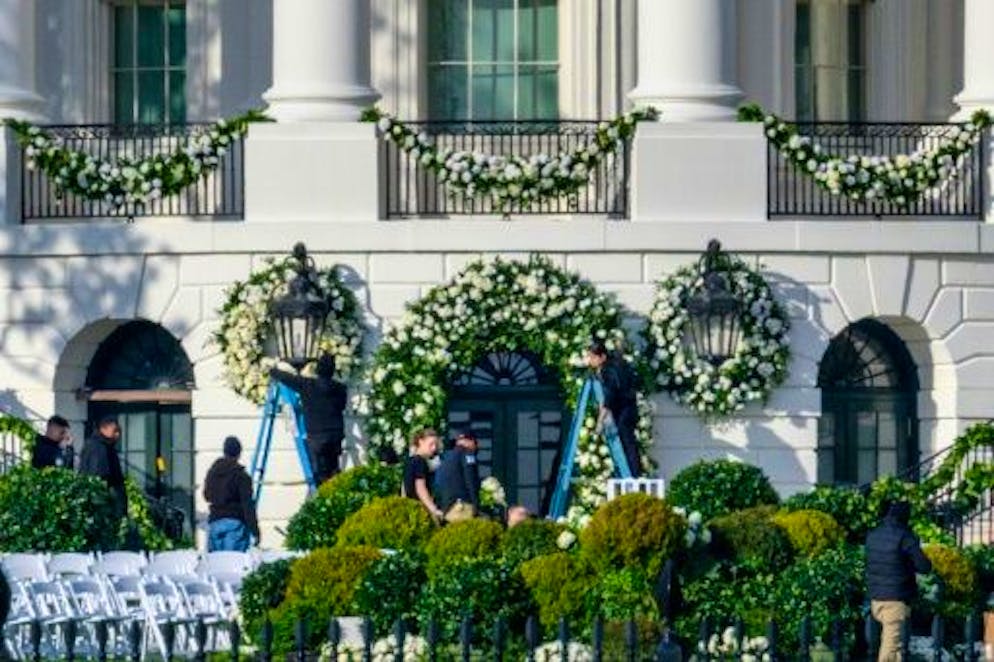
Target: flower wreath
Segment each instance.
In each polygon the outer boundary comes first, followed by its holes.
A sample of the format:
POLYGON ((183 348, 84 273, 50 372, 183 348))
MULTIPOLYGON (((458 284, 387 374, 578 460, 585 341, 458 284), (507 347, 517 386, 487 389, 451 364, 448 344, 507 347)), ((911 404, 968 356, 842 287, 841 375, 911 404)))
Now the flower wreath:
POLYGON ((866 202, 882 199, 900 206, 911 204, 931 191, 938 193, 938 187, 949 179, 956 177, 965 157, 979 141, 985 129, 992 125, 992 117, 986 110, 977 110, 967 123, 949 126, 947 134, 933 144, 921 148, 910 154, 886 155, 852 155, 845 157, 828 154, 808 136, 799 135, 796 126, 772 114, 765 114, 757 105, 740 107, 739 118, 744 121, 763 121, 766 137, 779 150, 786 160, 793 162, 804 172, 814 178, 818 186, 834 195, 842 195, 854 200, 866 202))
POLYGON ((656 296, 643 334, 648 346, 648 362, 658 385, 702 416, 725 416, 742 409, 748 401, 766 400, 771 390, 784 381, 790 355, 788 334, 789 322, 787 314, 762 276, 736 257, 721 253, 712 267, 723 273, 733 294, 744 305, 740 317, 741 335, 737 353, 717 366, 698 356, 694 348, 682 341, 689 322, 688 300, 703 284, 703 264, 685 266, 658 282, 656 296))
POLYGON ((184 136, 186 143, 171 153, 141 157, 120 156, 115 159, 106 159, 64 146, 64 139, 28 122, 9 119, 5 122, 10 126, 19 145, 23 148, 28 168, 41 170, 54 185, 58 196, 67 192, 92 201, 102 201, 119 210, 129 205, 143 205, 150 201, 176 194, 199 181, 217 168, 221 159, 236 140, 247 133, 249 124, 268 119, 260 111, 253 111, 195 129, 191 135, 184 136))
MULTIPOLYGON (((421 299, 410 306, 401 322, 390 330, 372 358, 367 377, 369 391, 357 407, 367 417, 365 427, 373 456, 404 455, 411 432, 422 427, 444 428, 446 419, 447 385, 458 375, 473 368, 488 351, 529 351, 558 374, 567 406, 575 406, 585 374, 581 368, 586 348, 595 334, 615 349, 624 341, 620 305, 579 276, 556 267, 545 257, 533 256, 526 262, 497 259, 476 261, 466 266, 451 282, 434 287, 421 299)), ((578 443, 576 501, 592 508, 603 499, 604 482, 613 469, 604 438, 594 433, 596 410, 592 402, 578 443)), ((647 400, 640 396, 640 416, 637 432, 646 470, 653 468, 646 452, 652 441, 652 410, 647 400)))
POLYGON ((377 108, 366 109, 362 117, 363 121, 375 122, 383 139, 395 143, 452 190, 473 198, 493 196, 498 210, 507 211, 511 205, 529 205, 563 197, 575 197, 589 182, 591 174, 602 161, 622 151, 634 135, 638 121, 657 119, 659 111, 649 107, 632 111, 609 121, 601 122, 589 140, 564 153, 552 155, 541 153, 525 157, 517 155, 501 156, 447 148, 439 151, 427 133, 417 131, 377 108))
MULTIPOLYGON (((238 281, 226 290, 226 298, 219 311, 221 325, 212 338, 222 353, 226 380, 235 392, 257 404, 263 403, 269 382, 269 371, 277 362, 265 349, 273 331, 268 309, 272 300, 286 293, 290 282, 296 274, 297 261, 288 257, 278 260, 269 259, 263 269, 253 272, 246 282, 238 281)), ((338 377, 346 381, 354 375, 360 360, 364 328, 359 315, 359 306, 355 296, 341 281, 337 268, 317 270, 318 283, 331 297, 332 312, 329 316, 324 334, 319 344, 321 350, 332 354, 335 358, 338 377)))

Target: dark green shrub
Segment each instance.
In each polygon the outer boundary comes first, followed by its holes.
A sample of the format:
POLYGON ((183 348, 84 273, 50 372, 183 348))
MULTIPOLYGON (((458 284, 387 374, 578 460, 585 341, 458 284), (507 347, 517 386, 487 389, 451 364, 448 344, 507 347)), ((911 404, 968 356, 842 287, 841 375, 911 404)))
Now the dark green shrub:
POLYGON ((770 617, 774 577, 768 574, 755 575, 735 572, 727 565, 715 566, 708 572, 687 582, 682 588, 682 602, 675 620, 675 631, 687 641, 697 641, 701 621, 707 617, 713 633, 717 629, 733 624, 740 618, 748 636, 764 635, 767 622, 770 617))
POLYGON ((923 545, 923 551, 932 563, 934 573, 942 580, 940 598, 933 606, 938 613, 946 617, 961 618, 970 614, 979 600, 979 587, 976 569, 970 557, 961 550, 954 547, 938 544, 923 545))
POLYGON ((835 520, 831 515, 815 510, 799 510, 791 512, 782 512, 775 514, 772 521, 786 532, 795 553, 798 557, 811 557, 816 556, 828 549, 840 546, 845 541, 845 531, 835 520))
POLYGON ((987 598, 994 592, 994 545, 986 544, 979 544, 966 547, 961 551, 972 561, 977 573, 977 581, 980 592, 979 598, 981 606, 985 606, 987 598))
POLYGON ((787 567, 793 558, 793 549, 787 533, 771 519, 775 512, 772 506, 761 506, 753 508, 737 511, 714 520, 709 524, 712 534, 712 547, 720 557, 730 561, 735 566, 750 572, 767 573, 777 572, 787 567))
POLYGON ((369 617, 372 620, 377 637, 388 636, 398 618, 413 623, 422 589, 427 582, 425 567, 425 557, 419 553, 402 552, 382 557, 374 562, 364 574, 356 590, 353 601, 355 614, 369 617))
POLYGON ((607 621, 645 620, 652 621, 658 620, 659 612, 653 593, 653 585, 646 573, 642 569, 629 567, 619 570, 611 570, 601 575, 596 588, 597 602, 597 612, 607 621))
POLYGON ((509 529, 505 533, 502 541, 501 550, 502 555, 512 566, 517 567, 529 560, 559 551, 557 544, 558 537, 565 530, 565 526, 543 519, 529 519, 509 529))
POLYGON ((174 544, 156 524, 153 520, 150 505, 144 492, 136 481, 128 477, 125 481, 125 485, 128 503, 127 508, 128 518, 122 522, 118 537, 122 545, 125 541, 133 538, 141 549, 151 551, 162 551, 172 549, 174 544))
POLYGON ((285 597, 293 560, 286 559, 260 565, 244 578, 239 596, 239 611, 243 619, 242 624, 243 632, 251 640, 258 643, 263 624, 269 612, 279 606, 285 597))
POLYGON ((314 497, 306 501, 290 521, 287 528, 286 546, 291 549, 307 550, 334 546, 338 529, 347 517, 360 509, 375 498, 400 494, 400 467, 376 463, 349 468, 322 484, 314 497))
POLYGON ((631 567, 643 568, 652 578, 657 575, 666 559, 672 557, 683 547, 686 533, 686 521, 674 512, 666 501, 642 493, 635 493, 621 496, 606 503, 596 510, 588 525, 580 534, 581 553, 586 556, 590 563, 603 571, 631 567))
POLYGON ((520 567, 520 573, 533 601, 537 606, 540 621, 548 636, 556 632, 560 618, 565 618, 573 631, 583 631, 590 626, 592 613, 596 608, 595 589, 599 579, 589 563, 577 556, 558 552, 533 558, 522 563, 520 567))
POLYGON ((338 544, 347 546, 364 545, 378 548, 415 550, 421 547, 437 529, 435 522, 418 501, 400 496, 376 498, 345 519, 337 534, 338 544))
POLYGON ((427 559, 427 572, 429 577, 435 577, 453 562, 469 558, 495 558, 499 553, 503 529, 500 524, 486 519, 475 518, 450 524, 434 533, 423 548, 427 559))
POLYGON ((783 505, 784 509, 791 512, 801 510, 816 510, 832 516, 845 530, 848 542, 862 544, 868 531, 877 525, 879 517, 870 512, 869 505, 862 492, 855 488, 820 486, 809 492, 796 494, 785 501, 783 505))
POLYGON ((120 520, 114 516, 108 488, 101 479, 60 468, 34 469, 27 465, 22 465, 0 476, 0 552, 42 551, 59 552, 106 550, 116 547, 120 520))
POLYGON ((296 622, 301 618, 308 623, 308 647, 315 650, 326 640, 328 623, 332 616, 353 616, 353 600, 356 589, 368 569, 382 555, 378 550, 370 547, 348 547, 340 546, 333 549, 324 548, 313 551, 307 556, 295 561, 291 567, 284 600, 271 612, 274 632, 274 649, 279 652, 288 652, 294 648, 296 622))
POLYGON ((681 470, 669 484, 666 496, 671 505, 682 507, 689 513, 700 512, 705 521, 739 510, 761 505, 774 505, 779 503, 778 495, 761 469, 750 464, 729 460, 701 460, 681 470))
POLYGON ((917 483, 902 481, 896 478, 888 476, 879 479, 872 484, 867 499, 868 518, 876 518, 871 528, 877 525, 886 513, 888 504, 894 501, 907 501, 911 507, 910 527, 923 542, 932 542, 948 544, 956 544, 952 535, 941 527, 937 514, 930 504, 927 496, 917 483))
POLYGON ((499 616, 511 631, 520 632, 533 605, 520 575, 504 561, 491 559, 465 559, 448 566, 447 571, 430 580, 418 605, 419 619, 423 630, 432 619, 438 624, 443 641, 454 641, 457 637, 462 617, 468 617, 473 621, 473 641, 482 645, 490 641, 496 620, 499 616))

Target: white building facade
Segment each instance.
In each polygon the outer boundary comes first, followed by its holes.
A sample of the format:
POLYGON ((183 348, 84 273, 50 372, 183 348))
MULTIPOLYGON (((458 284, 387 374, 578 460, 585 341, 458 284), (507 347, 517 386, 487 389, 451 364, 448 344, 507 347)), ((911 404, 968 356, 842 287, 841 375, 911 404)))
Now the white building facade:
MULTIPOLYGON (((987 134, 954 188, 938 203, 901 210, 846 205, 784 173, 759 124, 735 122, 737 104, 748 99, 785 118, 834 128, 824 140, 862 153, 910 151, 936 129, 994 104, 994 42, 980 31, 994 20, 990 0, 176 0, 0 0, 0 114, 56 125, 143 125, 142 131, 89 128, 86 144, 170 145, 160 125, 207 121, 265 105, 276 122, 253 125, 229 169, 183 201, 125 223, 97 205, 54 203, 38 173, 28 172, 10 135, 5 148, 0 244, 0 407, 35 421, 57 412, 73 421, 77 435, 100 413, 118 413, 125 425, 125 455, 135 474, 204 515, 199 485, 227 433, 254 444, 259 411, 224 385, 220 356, 210 342, 226 286, 303 240, 320 265, 341 265, 364 308, 371 345, 418 298, 479 256, 543 254, 620 298, 637 329, 652 305, 655 281, 679 266, 697 260, 710 237, 760 267, 790 311, 792 360, 785 385, 722 424, 707 424, 665 395, 657 395, 654 454, 664 478, 702 457, 736 457, 761 466, 785 495, 821 481, 864 483, 878 475, 908 470, 994 410, 994 238, 987 134), (616 187, 585 207, 503 217, 448 206, 355 118, 377 98, 381 108, 404 120, 494 120, 555 135, 563 119, 607 120, 639 103, 660 108, 660 122, 641 124, 616 187)), ((306 495, 286 433, 279 435, 260 512, 267 546, 306 495)), ((494 454, 524 445, 524 427, 502 422, 494 454)), ((361 422, 356 421, 347 443, 350 458, 362 456, 361 422)), ((498 420, 529 396, 503 392, 498 420)), ((504 462, 512 473, 534 471, 524 462, 504 462)))

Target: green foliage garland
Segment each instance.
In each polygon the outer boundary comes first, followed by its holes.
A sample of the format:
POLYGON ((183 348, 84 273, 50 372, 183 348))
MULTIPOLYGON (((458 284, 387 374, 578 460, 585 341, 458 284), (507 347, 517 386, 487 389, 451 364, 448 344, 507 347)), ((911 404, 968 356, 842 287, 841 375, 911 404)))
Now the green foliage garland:
POLYGON ((363 114, 363 121, 375 122, 383 139, 392 142, 409 154, 424 168, 433 174, 451 190, 472 198, 492 197, 498 210, 506 213, 512 206, 526 206, 560 198, 574 199, 589 182, 591 175, 604 160, 624 151, 633 137, 638 122, 657 119, 659 113, 652 107, 633 111, 599 125, 589 142, 577 146, 568 152, 557 154, 536 154, 526 157, 516 155, 499 156, 467 151, 439 150, 427 133, 418 132, 377 108, 367 109, 363 114))
POLYGON ((36 439, 37 433, 31 423, 23 419, 13 415, 4 413, 0 415, 0 434, 5 435, 12 435, 18 439, 21 443, 21 450, 25 460, 29 460, 33 452, 34 446, 36 439))
POLYGON ((5 123, 12 129, 16 141, 24 149, 27 165, 31 169, 40 169, 54 185, 59 196, 67 193, 92 201, 105 202, 120 210, 129 206, 140 206, 160 198, 177 194, 199 181, 217 168, 220 161, 235 142, 247 132, 250 124, 268 119, 259 111, 253 110, 228 119, 222 119, 208 126, 196 129, 192 135, 184 136, 186 142, 170 153, 142 157, 120 156, 112 160, 65 147, 63 139, 38 126, 20 120, 8 119, 5 123))

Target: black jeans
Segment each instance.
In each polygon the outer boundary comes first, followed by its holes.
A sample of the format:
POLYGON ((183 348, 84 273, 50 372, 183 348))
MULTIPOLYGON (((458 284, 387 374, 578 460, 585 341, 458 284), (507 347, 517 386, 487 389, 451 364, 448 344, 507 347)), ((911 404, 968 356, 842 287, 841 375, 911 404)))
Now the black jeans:
POLYGON ((637 406, 632 405, 623 408, 616 412, 611 412, 614 423, 617 429, 624 453, 633 477, 639 477, 641 473, 641 463, 637 440, 635 432, 638 420, 637 406))
POLYGON ((307 437, 307 443, 312 469, 316 484, 318 486, 339 472, 339 457, 341 453, 344 434, 333 434, 319 437, 307 437))

